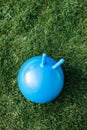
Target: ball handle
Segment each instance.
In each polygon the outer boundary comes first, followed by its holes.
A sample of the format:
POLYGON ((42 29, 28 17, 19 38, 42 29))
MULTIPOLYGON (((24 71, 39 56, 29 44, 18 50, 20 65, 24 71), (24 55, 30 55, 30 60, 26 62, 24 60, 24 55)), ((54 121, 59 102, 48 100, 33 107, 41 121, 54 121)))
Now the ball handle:
POLYGON ((61 59, 54 65, 51 67, 54 69, 58 68, 61 64, 63 64, 65 60, 63 58, 61 59))
POLYGON ((44 53, 43 52, 42 58, 41 67, 43 67, 46 63, 46 59, 47 55, 44 53))

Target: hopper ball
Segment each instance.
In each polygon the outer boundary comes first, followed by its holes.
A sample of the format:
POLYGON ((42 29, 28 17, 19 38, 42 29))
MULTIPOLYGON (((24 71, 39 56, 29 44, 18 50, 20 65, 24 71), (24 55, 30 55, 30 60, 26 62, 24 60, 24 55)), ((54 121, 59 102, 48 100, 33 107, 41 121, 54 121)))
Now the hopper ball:
POLYGON ((64 63, 64 59, 63 58, 56 62, 53 58, 49 57, 44 53, 42 56, 39 56, 33 57, 24 62, 20 69, 18 73, 18 85, 20 90, 24 96, 26 98, 30 101, 41 104, 49 102, 53 100, 59 95, 63 88, 64 82, 64 76, 63 71, 60 65, 64 63))

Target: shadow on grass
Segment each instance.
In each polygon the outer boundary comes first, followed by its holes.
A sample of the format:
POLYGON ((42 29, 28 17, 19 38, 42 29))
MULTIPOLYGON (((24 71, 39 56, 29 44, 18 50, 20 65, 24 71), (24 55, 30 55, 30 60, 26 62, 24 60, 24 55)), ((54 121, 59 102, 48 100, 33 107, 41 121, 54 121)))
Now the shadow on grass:
POLYGON ((68 99, 72 99, 70 100, 71 101, 67 100, 68 102, 72 101, 73 97, 78 97, 79 95, 79 98, 81 94, 81 90, 85 89, 84 88, 83 84, 85 83, 85 78, 83 78, 83 74, 81 70, 73 67, 72 67, 66 71, 65 72, 65 82, 63 90, 59 96, 60 97, 58 97, 53 101, 54 105, 56 101, 59 102, 63 102, 64 104, 64 99, 65 101, 67 96, 68 99))

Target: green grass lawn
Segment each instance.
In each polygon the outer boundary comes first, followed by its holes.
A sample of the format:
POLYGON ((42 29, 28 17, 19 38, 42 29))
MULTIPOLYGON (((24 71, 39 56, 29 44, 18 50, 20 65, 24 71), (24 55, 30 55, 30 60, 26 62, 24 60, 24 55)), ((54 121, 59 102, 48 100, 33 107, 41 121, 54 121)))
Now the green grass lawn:
POLYGON ((1 81, 0 86, 0 130, 87 130, 87 7, 87 0, 0 0, 0 47, 1 49, 0 53, 1 61, 0 67, 1 71, 0 76, 1 81), (32 103, 25 99, 19 90, 17 83, 17 77, 18 71, 23 62, 29 58, 38 55, 42 55, 43 52, 52 57, 57 61, 64 56, 65 60, 65 64, 62 66, 64 71, 65 77, 65 83, 64 88, 60 96, 50 103, 45 104, 43 105, 32 103))

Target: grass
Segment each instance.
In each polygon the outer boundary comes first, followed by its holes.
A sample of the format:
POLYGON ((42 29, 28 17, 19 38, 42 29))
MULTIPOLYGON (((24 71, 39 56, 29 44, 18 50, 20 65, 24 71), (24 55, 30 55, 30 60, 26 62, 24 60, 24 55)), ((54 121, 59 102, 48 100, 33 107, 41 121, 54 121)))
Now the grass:
POLYGON ((1 81, 0 86, 0 130, 87 130, 87 17, 86 19, 87 11, 87 7, 86 9, 87 1, 85 0, 47 0, 49 1, 43 0, 20 0, 22 1, 14 0, 0 0, 0 45, 1 49, 0 53, 1 61, 1 72, 0 77, 1 81), (59 97, 52 102, 44 105, 36 104, 30 102, 23 97, 18 88, 17 81, 17 77, 18 71, 23 62, 27 59, 33 56, 38 55, 42 55, 43 52, 45 52, 50 56, 58 60, 63 57, 65 58, 65 63, 63 66, 65 77, 65 83, 64 88, 62 92, 59 97))

